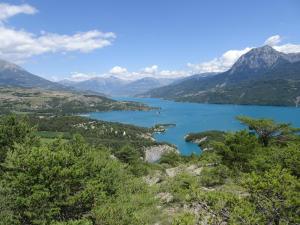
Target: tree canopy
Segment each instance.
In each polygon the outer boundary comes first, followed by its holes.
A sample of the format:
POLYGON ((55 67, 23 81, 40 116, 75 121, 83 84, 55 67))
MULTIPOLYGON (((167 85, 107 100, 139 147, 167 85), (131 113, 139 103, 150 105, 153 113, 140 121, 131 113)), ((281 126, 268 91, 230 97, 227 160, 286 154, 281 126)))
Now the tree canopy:
POLYGON ((249 130, 254 132, 258 135, 259 139, 263 146, 267 147, 271 139, 276 139, 277 141, 281 141, 283 142, 287 140, 289 136, 290 135, 295 133, 296 132, 300 131, 300 130, 295 128, 291 127, 291 125, 287 123, 277 123, 274 121, 270 119, 254 119, 249 117, 243 116, 238 116, 237 119, 242 123, 248 126, 249 130))
MULTIPOLYGON (((35 127, 29 125, 27 118, 14 115, 0 118, 0 166, 0 225, 141 225, 152 225, 156 223, 163 225, 225 224, 232 225, 263 225, 268 224, 281 225, 300 224, 300 143, 295 129, 287 124, 278 124, 270 120, 257 120, 249 118, 243 118, 244 123, 249 125, 249 129, 233 132, 222 133, 222 138, 212 139, 209 144, 210 148, 200 155, 184 156, 172 153, 164 155, 159 163, 151 164, 143 162, 141 152, 135 145, 123 144, 121 148, 110 149, 101 145, 86 142, 85 138, 78 133, 64 140, 64 136, 46 141, 38 137, 35 127)), ((194 134, 198 137, 205 134, 194 134)))

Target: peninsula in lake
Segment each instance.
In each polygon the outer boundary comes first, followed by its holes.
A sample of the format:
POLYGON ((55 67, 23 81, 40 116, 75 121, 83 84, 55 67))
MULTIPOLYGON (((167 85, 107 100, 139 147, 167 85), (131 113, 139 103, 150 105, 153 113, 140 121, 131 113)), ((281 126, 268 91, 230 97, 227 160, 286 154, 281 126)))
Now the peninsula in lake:
POLYGON ((209 0, 164 1, 116 0, 102 1, 0 0, 0 225, 300 225, 300 21, 300 2, 295 0, 257 0, 247 1, 229 0, 225 1, 209 0))

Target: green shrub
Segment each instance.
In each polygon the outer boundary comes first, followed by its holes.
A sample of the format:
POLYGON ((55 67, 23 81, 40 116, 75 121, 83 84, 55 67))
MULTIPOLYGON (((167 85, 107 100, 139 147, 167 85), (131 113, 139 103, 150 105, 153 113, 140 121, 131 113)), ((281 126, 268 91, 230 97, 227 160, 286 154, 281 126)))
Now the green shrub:
POLYGON ((193 214, 189 213, 183 213, 181 214, 180 214, 174 218, 173 223, 172 221, 172 225, 195 225, 196 223, 195 216, 193 214))
POLYGON ((215 167, 206 167, 201 171, 200 180, 200 184, 207 187, 211 187, 213 186, 220 185, 224 184, 226 179, 229 175, 229 170, 226 166, 222 165, 219 165, 215 167))
POLYGON ((163 154, 159 161, 160 164, 164 164, 164 163, 169 165, 171 166, 175 166, 179 164, 182 160, 181 156, 177 153, 172 151, 164 154, 163 154))
MULTIPOLYGON (((144 217, 139 214, 152 209, 151 207, 154 202, 149 200, 154 198, 140 179, 131 182, 134 178, 125 170, 123 165, 118 160, 113 160, 107 150, 103 149, 95 149, 88 146, 80 136, 76 136, 69 142, 65 142, 58 140, 49 145, 37 146, 24 145, 20 144, 16 145, 13 151, 9 150, 3 166, 5 170, 1 178, 0 199, 6 199, 7 201, 2 210, 5 212, 0 214, 0 221, 11 219, 17 224, 47 224, 57 222, 64 224, 89 224, 88 220, 79 220, 87 217, 92 219, 105 218, 109 221, 115 220, 117 224, 126 224, 118 221, 116 215, 109 212, 94 209, 113 201, 113 208, 119 213, 117 206, 124 210, 124 215, 130 217, 130 212, 135 212, 133 215, 139 218, 138 222, 145 222, 144 217), (130 202, 137 208, 131 208, 130 204, 125 205, 126 202, 130 202), (93 210, 95 214, 90 214, 93 210)), ((109 222, 104 224, 114 224, 109 222)))
POLYGON ((129 145, 127 145, 123 147, 119 150, 116 150, 113 152, 116 157, 121 161, 125 163, 130 163, 135 162, 141 159, 139 158, 141 157, 138 151, 133 147, 129 145))

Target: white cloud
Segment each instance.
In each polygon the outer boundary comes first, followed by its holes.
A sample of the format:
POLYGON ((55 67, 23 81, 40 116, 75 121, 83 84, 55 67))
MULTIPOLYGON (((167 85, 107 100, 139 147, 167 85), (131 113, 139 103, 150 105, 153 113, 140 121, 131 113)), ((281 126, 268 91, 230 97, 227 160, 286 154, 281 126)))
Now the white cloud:
POLYGON ((94 73, 78 73, 80 72, 73 73, 67 78, 66 79, 73 81, 81 81, 88 80, 94 78, 98 78, 102 77, 103 78, 112 76, 112 75, 120 79, 129 80, 133 80, 140 79, 144 77, 166 78, 175 78, 182 77, 190 75, 192 75, 189 71, 181 70, 159 70, 157 65, 151 65, 153 66, 146 67, 138 71, 128 71, 125 67, 117 66, 116 66, 109 70, 109 72, 107 73, 98 74, 94 73))
MULTIPOLYGON (((236 62, 238 58, 252 49, 252 47, 247 47, 241 50, 230 50, 224 53, 221 57, 215 58, 209 61, 196 64, 188 63, 187 66, 192 69, 193 73, 219 72, 222 72, 227 70, 236 62)), ((300 51, 300 45, 292 44, 288 44, 278 45, 281 41, 282 40, 280 36, 281 35, 275 35, 265 39, 267 40, 263 43, 271 46, 278 51, 285 53, 299 53, 300 51)))
POLYGON ((77 51, 85 53, 111 45, 116 36, 113 32, 105 33, 95 30, 79 33, 72 35, 61 35, 53 33, 45 33, 39 36, 22 30, 17 30, 10 28, 0 26, 0 57, 13 61, 22 61, 27 59, 33 56, 40 55, 46 53, 69 52, 73 51, 77 51))
POLYGON ((71 72, 71 76, 67 79, 69 80, 77 82, 82 81, 88 80, 93 78, 97 77, 97 75, 93 73, 92 74, 84 73, 77 72, 73 72, 72 74, 71 72))
POLYGON ((37 9, 27 4, 17 5, 12 5, 4 3, 0 3, 0 21, 4 21, 11 17, 12 17, 18 14, 33 14, 37 13, 37 9))
POLYGON ((281 42, 281 38, 280 35, 275 35, 270 37, 263 43, 270 46, 274 46, 280 43, 281 42))
POLYGON ((182 77, 186 76, 191 75, 190 72, 182 70, 163 70, 159 72, 159 76, 165 78, 175 78, 182 77))
POLYGON ((123 75, 128 73, 127 69, 123 67, 117 66, 113 67, 109 72, 110 74, 117 75, 123 75))
POLYGON ((158 67, 157 65, 152 65, 152 66, 144 68, 141 72, 142 73, 146 74, 153 75, 157 73, 158 67))
POLYGON ((283 44, 285 45, 278 46, 274 46, 272 47, 278 51, 285 53, 300 53, 300 45, 292 44, 283 44))
MULTIPOLYGON (((85 53, 111 45, 117 36, 112 32, 102 32, 98 30, 92 30, 85 32, 81 32, 71 35, 52 33, 42 31, 39 35, 23 30, 18 30, 8 26, 6 22, 9 18, 19 14, 27 14, 31 15, 36 13, 37 9, 27 4, 15 5, 0 3, 0 58, 15 62, 22 62, 31 57, 47 53, 63 53, 75 51, 85 53)), ((198 64, 187 63, 188 70, 159 70, 158 65, 153 65, 134 72, 130 72, 126 68, 119 66, 115 66, 107 73, 99 76, 109 76, 114 75, 123 79, 136 79, 144 77, 173 78, 186 76, 197 73, 216 72, 222 72, 228 70, 236 61, 239 57, 252 49, 248 47, 240 50, 230 50, 226 52, 221 56, 206 62, 202 62, 198 64)), ((286 43, 288 44, 279 45, 281 41, 280 35, 275 35, 268 38, 264 43, 270 45, 278 51, 286 53, 300 53, 300 45, 286 43)), ((72 73, 70 79, 76 81, 86 80, 98 76, 94 74, 76 73, 72 73)))
MULTIPOLYGON (((231 50, 227 51, 219 57, 217 57, 209 61, 196 64, 188 63, 187 65, 188 69, 182 70, 160 70, 158 65, 152 65, 133 72, 124 67, 118 66, 113 67, 108 73, 101 74, 97 75, 93 74, 78 74, 71 76, 71 79, 84 79, 82 80, 89 79, 95 77, 108 77, 113 75, 121 79, 132 80, 140 79, 144 77, 167 78, 173 78, 184 77, 198 73, 217 72, 222 72, 228 70, 238 59, 238 58, 252 49, 252 47, 247 47, 240 50, 231 50)), ((288 53, 300 53, 300 45, 292 44, 286 44, 282 45, 273 45, 272 47, 281 52, 288 53)), ((277 43, 278 44, 281 39, 279 35, 274 35, 266 40, 265 43, 267 42, 270 44, 272 40, 273 44, 277 43)))
POLYGON ((153 66, 146 67, 140 70, 141 71, 130 72, 126 74, 123 78, 128 79, 138 79, 144 77, 164 78, 176 78, 185 76, 189 75, 189 73, 188 71, 180 70, 159 70, 159 69, 158 65, 151 65, 153 66))
POLYGON ((224 53, 221 57, 215 58, 213 60, 196 64, 188 63, 187 66, 192 69, 193 72, 196 73, 218 72, 222 72, 228 70, 237 60, 240 56, 246 53, 252 49, 253 48, 248 47, 241 50, 230 50, 224 53))
POLYGON ((280 35, 275 35, 270 37, 265 41, 265 45, 266 44, 271 46, 278 51, 285 53, 299 53, 300 51, 300 45, 294 44, 289 43, 281 45, 277 45, 282 41, 282 39, 280 35))
MULTIPOLYGON (((86 53, 111 45, 116 36, 113 32, 102 32, 98 30, 92 30, 85 32, 81 32, 70 35, 42 32, 38 35, 22 30, 17 30, 2 24, 0 26, 0 58, 6 59, 10 61, 21 62, 31 57, 47 53, 62 53, 78 51, 79 52, 86 53)), ((0 19, 4 20, 19 13, 35 14, 36 10, 32 6, 26 5, 17 6, 5 4, 0 4, 0 19), (5 15, 2 15, 1 12, 5 12, 5 15)))

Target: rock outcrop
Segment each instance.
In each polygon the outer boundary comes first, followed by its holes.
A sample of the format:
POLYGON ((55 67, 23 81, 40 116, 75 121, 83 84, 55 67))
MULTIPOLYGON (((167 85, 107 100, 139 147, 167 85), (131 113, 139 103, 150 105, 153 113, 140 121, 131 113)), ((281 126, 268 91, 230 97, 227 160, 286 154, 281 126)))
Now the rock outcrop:
POLYGON ((147 147, 144 150, 145 154, 144 159, 146 162, 155 162, 159 160, 163 154, 165 154, 171 152, 175 152, 179 154, 179 151, 174 147, 168 146, 170 145, 163 144, 161 145, 159 145, 147 147))

